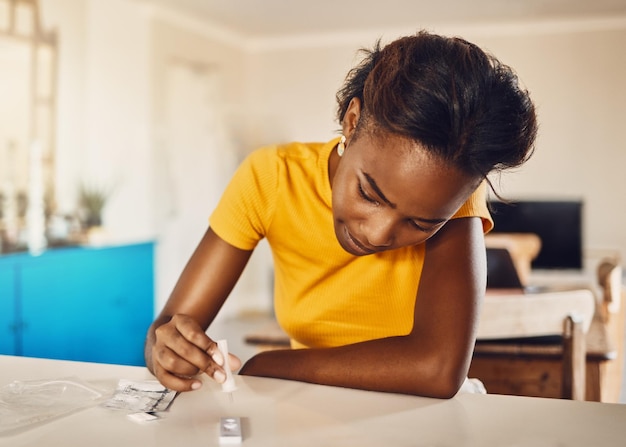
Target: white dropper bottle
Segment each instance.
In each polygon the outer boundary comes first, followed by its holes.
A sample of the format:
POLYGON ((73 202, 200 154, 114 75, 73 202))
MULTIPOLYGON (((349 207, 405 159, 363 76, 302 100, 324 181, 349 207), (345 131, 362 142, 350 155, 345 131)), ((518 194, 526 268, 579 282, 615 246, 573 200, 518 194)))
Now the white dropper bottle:
POLYGON ((232 392, 236 390, 237 388, 230 366, 230 362, 228 348, 227 340, 223 339, 217 341, 218 348, 222 355, 224 360, 224 362, 222 366, 225 371, 226 377, 225 381, 222 384, 222 391, 230 393, 230 399, 232 402, 232 392))

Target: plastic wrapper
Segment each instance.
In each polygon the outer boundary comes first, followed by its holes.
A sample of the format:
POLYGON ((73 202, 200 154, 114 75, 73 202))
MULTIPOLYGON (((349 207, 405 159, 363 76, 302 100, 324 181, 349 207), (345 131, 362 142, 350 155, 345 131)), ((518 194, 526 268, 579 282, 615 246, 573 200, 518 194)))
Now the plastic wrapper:
POLYGON ((122 410, 133 413, 140 412, 153 413, 166 411, 176 397, 177 393, 164 387, 157 381, 137 381, 121 379, 118 384, 114 394, 102 404, 103 407, 118 410, 122 410))
POLYGON ((73 377, 68 378, 28 381, 15 381, 0 388, 0 436, 28 429, 35 426, 86 408, 95 406, 105 401, 110 395, 107 391, 73 377))

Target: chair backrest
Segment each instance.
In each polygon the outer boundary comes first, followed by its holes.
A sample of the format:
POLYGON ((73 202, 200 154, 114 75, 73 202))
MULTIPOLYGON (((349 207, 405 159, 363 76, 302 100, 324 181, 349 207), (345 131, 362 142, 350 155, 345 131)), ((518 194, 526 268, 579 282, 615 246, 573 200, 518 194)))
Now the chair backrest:
POLYGON ((477 339, 498 339, 532 337, 555 335, 562 335, 564 318, 571 315, 581 320, 584 333, 586 333, 591 323, 595 309, 595 299, 592 290, 582 289, 521 295, 517 294, 504 294, 500 296, 488 296, 483 305, 478 331, 477 339))
POLYGON ((500 248, 507 249, 510 253, 512 259, 522 284, 527 285, 531 272, 531 263, 536 258, 540 251, 541 247, 541 240, 537 234, 529 233, 492 233, 485 235, 485 243, 487 248, 500 248))

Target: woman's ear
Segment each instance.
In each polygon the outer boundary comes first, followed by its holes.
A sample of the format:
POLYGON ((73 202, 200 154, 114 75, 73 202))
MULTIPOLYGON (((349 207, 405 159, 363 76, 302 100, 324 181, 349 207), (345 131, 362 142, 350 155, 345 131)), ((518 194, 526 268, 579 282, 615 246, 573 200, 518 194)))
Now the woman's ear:
POLYGON ((343 135, 345 135, 348 140, 350 139, 356 129, 361 113, 361 101, 357 97, 353 97, 350 101, 342 122, 342 127, 343 135))

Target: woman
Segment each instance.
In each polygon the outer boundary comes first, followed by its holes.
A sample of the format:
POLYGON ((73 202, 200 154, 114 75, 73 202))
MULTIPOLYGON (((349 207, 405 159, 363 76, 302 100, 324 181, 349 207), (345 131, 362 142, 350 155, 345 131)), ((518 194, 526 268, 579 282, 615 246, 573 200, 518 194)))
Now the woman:
MULTIPOLYGON (((467 41, 420 32, 374 49, 349 74, 337 97, 342 136, 328 143, 297 143, 260 149, 247 158, 239 168, 210 219, 210 225, 165 306, 149 330, 146 346, 146 364, 164 386, 181 391, 200 388, 199 372, 224 382, 223 359, 214 341, 205 333, 235 284, 259 239, 267 238, 274 258, 276 316, 291 338, 293 349, 259 353, 244 365, 239 373, 372 390, 445 398, 456 394, 467 375, 486 278, 484 234, 493 226, 485 203, 488 173, 520 165, 531 155, 537 128, 534 106, 511 70, 467 41)), ((233 355, 230 366, 238 368, 242 363, 233 355)))

